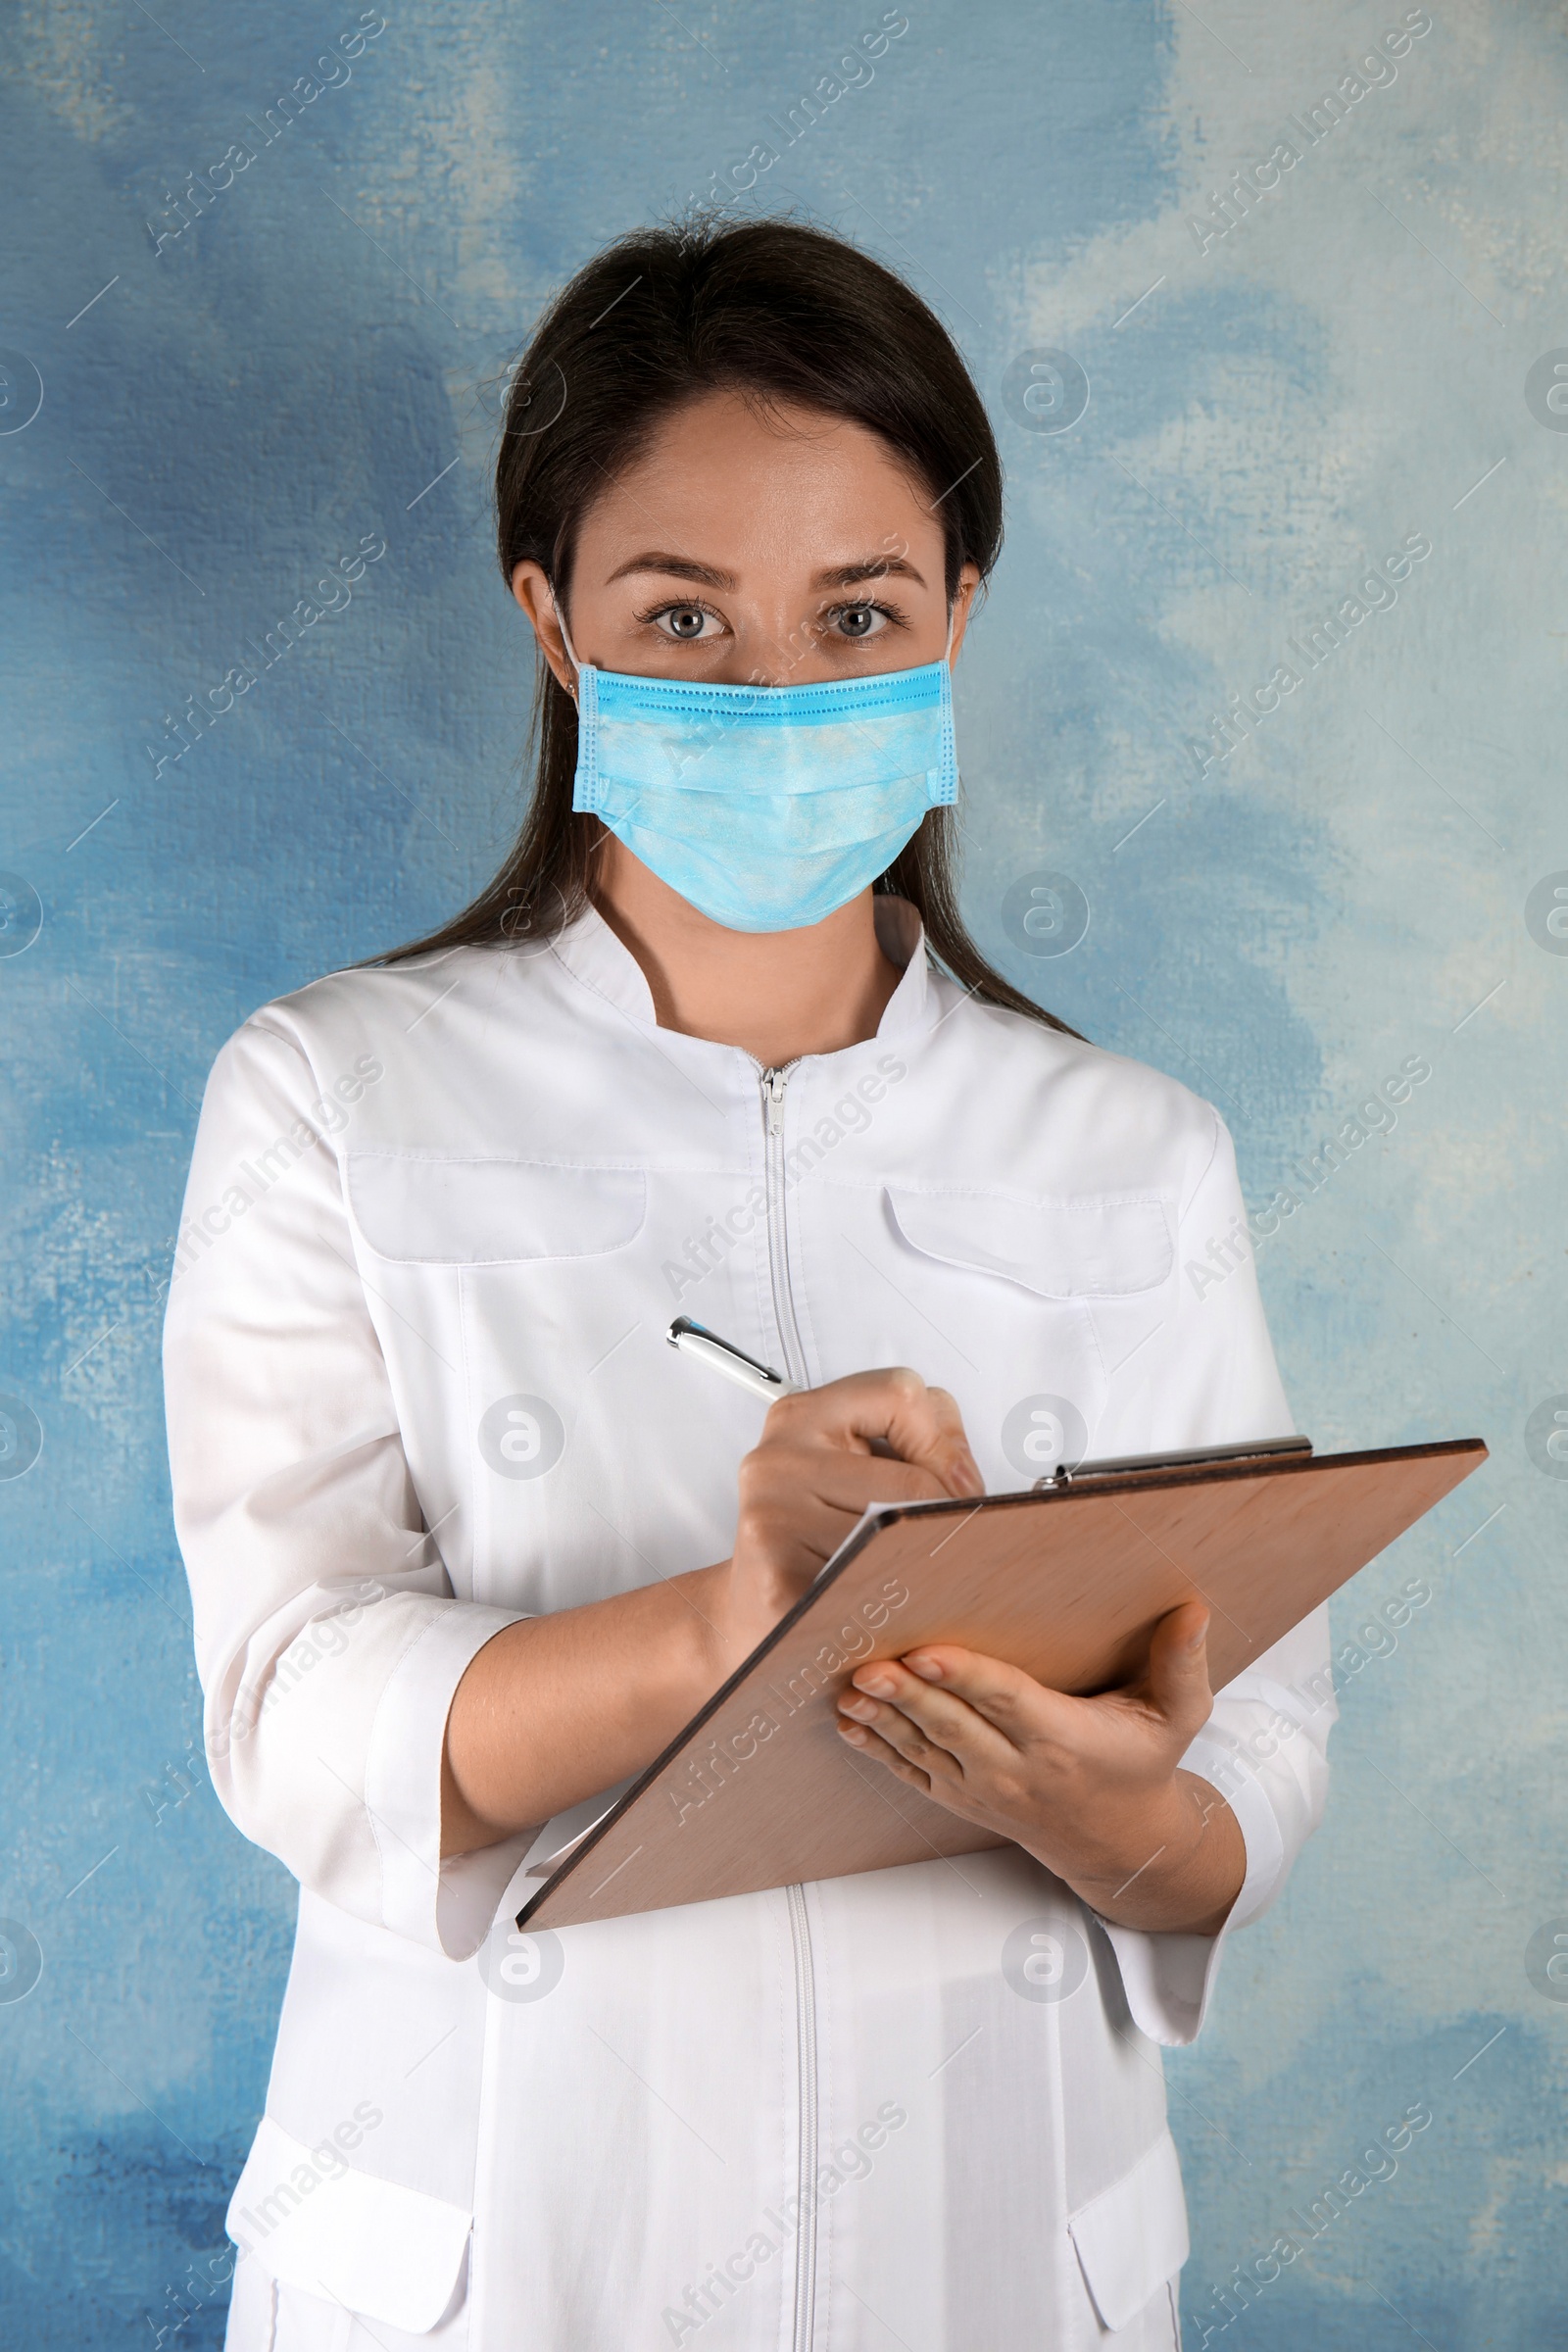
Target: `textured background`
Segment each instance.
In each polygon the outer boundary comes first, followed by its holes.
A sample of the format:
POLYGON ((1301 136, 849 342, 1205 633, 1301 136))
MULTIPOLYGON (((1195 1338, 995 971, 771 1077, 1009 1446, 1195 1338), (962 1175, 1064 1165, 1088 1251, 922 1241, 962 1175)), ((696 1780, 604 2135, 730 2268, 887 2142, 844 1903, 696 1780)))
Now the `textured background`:
POLYGON ((184 1592, 170 1529, 156 1364, 162 1289, 202 1079, 219 1043, 262 1000, 431 923, 490 871, 514 819, 529 648, 492 568, 486 512, 499 376, 549 291, 608 235, 703 195, 804 209, 907 271, 958 337, 996 416, 1011 484, 1008 549, 958 684, 973 926, 1008 971, 1094 1038, 1178 1073, 1225 1109, 1253 1204, 1299 1198, 1259 1250, 1286 1385, 1320 1446, 1480 1431, 1493 1462, 1338 1606, 1342 1642, 1406 1578, 1431 1587, 1393 1650, 1348 1649, 1331 1816, 1280 1905, 1232 1949, 1213 2029, 1169 2070, 1194 2208, 1189 2341, 1224 2319, 1213 2292, 1411 2104, 1433 2123, 1228 2332, 1242 2348, 1537 2347, 1566 2341, 1561 2117, 1568 1985, 1546 1976, 1541 1932, 1568 1926, 1561 1849, 1564 1473, 1539 1432, 1568 1400, 1561 1151, 1568 955, 1529 894, 1568 867, 1561 748, 1568 431, 1545 390, 1568 336, 1562 259, 1565 19, 1544 0, 1447 0, 1380 87, 1344 78, 1403 9, 1139 0, 998 10, 917 0, 868 80, 829 97, 836 61, 881 15, 873 1, 406 5, 269 143, 266 113, 359 18, 356 7, 13 0, 0 128, 10 232, 0 253, 0 497, 4 519, 0 988, 7 1059, 0 1464, 6 1783, 14 1831, 0 1880, 4 2336, 35 2349, 220 2340, 221 2212, 260 2104, 292 1924, 292 1884, 226 1825, 202 1775, 184 1592), (364 537, 387 554, 228 710, 173 729, 364 537), (1347 638, 1227 752, 1213 715, 1268 680, 1303 629, 1343 611, 1347 638), (1432 1076, 1314 1191, 1292 1170, 1411 1056, 1432 1076), (1006 893, 1044 870, 1070 876, 1092 916, 1070 953, 1008 922, 1006 893), (1210 197, 1289 135, 1306 153, 1222 236, 1210 197), (1421 532, 1433 552, 1362 619, 1344 605, 1368 565, 1421 532), (240 141, 256 159, 182 227, 175 198, 240 141), (1087 374, 1088 408, 1069 425, 1070 364, 1022 396, 1008 364, 1048 349, 1087 374), (1345 118, 1312 143, 1301 111, 1343 88, 1345 118), (816 89, 820 118, 786 146, 787 109, 816 89))

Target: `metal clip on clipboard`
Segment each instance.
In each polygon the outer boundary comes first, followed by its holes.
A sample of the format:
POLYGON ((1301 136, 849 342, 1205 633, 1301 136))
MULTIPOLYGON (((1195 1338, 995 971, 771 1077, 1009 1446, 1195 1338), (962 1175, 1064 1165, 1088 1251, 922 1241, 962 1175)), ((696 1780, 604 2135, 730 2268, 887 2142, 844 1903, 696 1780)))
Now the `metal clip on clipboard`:
POLYGON ((1294 1435, 1283 1438, 1253 1441, 1242 1445, 1193 1449, 1161 1454, 1134 1455, 1083 1461, 1076 1465, 1060 1462, 1054 1471, 1034 1481, 1030 1492, 1045 1492, 1092 1478, 1143 1472, 1160 1472, 1192 1466, 1247 1461, 1254 1458, 1312 1455, 1312 1441, 1302 1435, 1294 1435))

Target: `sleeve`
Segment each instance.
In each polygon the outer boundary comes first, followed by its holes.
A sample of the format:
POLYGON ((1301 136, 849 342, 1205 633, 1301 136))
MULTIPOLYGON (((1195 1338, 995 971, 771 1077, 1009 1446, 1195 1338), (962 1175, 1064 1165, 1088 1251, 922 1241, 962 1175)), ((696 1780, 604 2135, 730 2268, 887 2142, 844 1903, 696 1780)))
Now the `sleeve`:
POLYGON ((165 1322, 165 1381, 174 1520, 189 1578, 212 1784, 232 1821, 313 1891, 351 1914, 456 1959, 477 1947, 532 1834, 444 1864, 440 1856, 441 1761, 450 1702, 471 1657, 521 1613, 460 1601, 424 1521, 404 1452, 391 1387, 355 1257, 331 1134, 343 1115, 298 1044, 257 1016, 222 1051, 208 1084, 195 1146, 165 1322))
MULTIPOLYGON (((1182 1758, 1182 1769, 1208 1780, 1236 1814, 1246 1846, 1246 1880, 1221 1931, 1214 1937, 1148 1934, 1101 1921, 1113 1946, 1133 2020, 1148 2036, 1170 2047, 1190 2043, 1201 2029, 1227 1937, 1261 1915, 1280 1892, 1305 1840, 1322 1819, 1327 1791, 1327 1741, 1336 1715, 1327 1606, 1315 1610, 1216 1696, 1211 1717, 1182 1758)), ((1163 1373, 1201 1404, 1193 1446, 1290 1435, 1296 1428, 1278 1374, 1256 1279, 1231 1136, 1215 1113, 1213 1152, 1177 1223, 1175 1309, 1163 1373)))

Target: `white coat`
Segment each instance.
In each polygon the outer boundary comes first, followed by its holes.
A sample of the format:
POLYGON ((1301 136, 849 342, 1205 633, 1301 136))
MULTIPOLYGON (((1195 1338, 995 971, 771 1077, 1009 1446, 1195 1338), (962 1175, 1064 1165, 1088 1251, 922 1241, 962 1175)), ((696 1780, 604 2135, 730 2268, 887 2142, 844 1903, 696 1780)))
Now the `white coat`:
MULTIPOLYGON (((200 1122, 165 1338, 174 1509, 191 1584, 213 1783, 234 1822, 300 1881, 299 1925, 265 2116, 229 2209, 238 2261, 228 2345, 499 2352, 807 2352, 1170 2346, 1187 2226, 1157 2050, 1196 2034, 1223 1940, 1108 1929, 1018 1848, 673 1909, 523 1940, 510 1935, 531 1838, 440 1862, 440 1763, 447 1711, 467 1662, 502 1626, 728 1556, 739 1464, 764 1408, 664 1345, 669 1317, 687 1311, 804 1383, 902 1361, 954 1392, 989 1488, 1019 1488, 1079 1421, 1089 1452, 1115 1455, 1286 1434, 1292 1427, 1239 1222, 1232 1143, 1214 1109, 1166 1076, 971 999, 930 967, 911 908, 880 902, 882 942, 906 968, 873 1041, 766 1074, 742 1051, 660 1029, 640 968, 593 912, 545 947, 471 949, 329 977, 255 1014, 218 1057, 200 1122)), ((1224 1692, 1185 1762, 1225 1790, 1245 1832, 1248 1876, 1225 1936, 1265 1908, 1322 1811, 1329 1697, 1321 1612, 1224 1692)))

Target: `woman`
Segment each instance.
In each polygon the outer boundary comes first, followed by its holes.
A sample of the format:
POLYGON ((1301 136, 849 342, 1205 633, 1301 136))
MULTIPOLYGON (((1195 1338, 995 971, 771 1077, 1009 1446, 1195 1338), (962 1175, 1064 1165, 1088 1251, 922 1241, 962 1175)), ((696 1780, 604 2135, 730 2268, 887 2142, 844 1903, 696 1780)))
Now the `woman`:
POLYGON ((1314 1620, 1210 1704, 1198 1604, 1162 1623, 1137 1688, 1082 1702, 951 1646, 863 1667, 840 1700, 845 1741, 1011 1841, 988 1852, 527 1937, 514 1933, 530 1854, 553 1851, 649 1762, 788 1607, 873 1497, 962 1495, 1024 1484, 1017 1432, 1081 1417, 1095 1454, 1152 1451, 1279 1435, 1292 1428, 1249 1263, 1204 1298, 1180 1272, 1242 1213, 1230 1140, 1212 1108, 1165 1077, 1089 1047, 994 974, 960 926, 949 865, 955 768, 949 673, 1001 539, 1000 465, 980 401, 944 330, 904 283, 832 237, 771 221, 635 235, 588 265, 540 325, 512 392, 498 478, 501 565, 543 656, 539 771, 518 849, 490 889, 448 928, 379 966, 335 974, 254 1015, 220 1055, 202 1112, 167 1341, 175 1512, 192 1582, 215 1785, 235 1822, 300 1879, 299 1928, 267 2109, 229 2215, 240 2247, 229 2344, 623 2351, 707 2337, 728 2347, 1170 2345, 1187 2230, 1156 2049, 1196 2034, 1222 1940, 1274 1895, 1323 1805, 1325 1712, 1294 1697, 1327 1654, 1314 1620), (689 1311, 808 1390, 767 1411, 664 1346, 672 1314, 689 1311))

